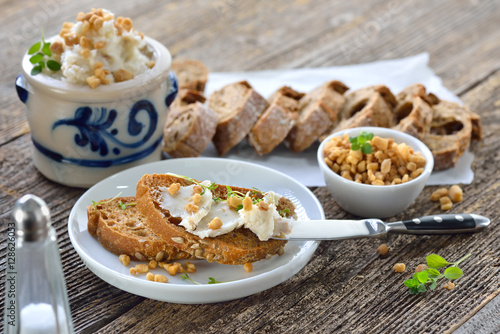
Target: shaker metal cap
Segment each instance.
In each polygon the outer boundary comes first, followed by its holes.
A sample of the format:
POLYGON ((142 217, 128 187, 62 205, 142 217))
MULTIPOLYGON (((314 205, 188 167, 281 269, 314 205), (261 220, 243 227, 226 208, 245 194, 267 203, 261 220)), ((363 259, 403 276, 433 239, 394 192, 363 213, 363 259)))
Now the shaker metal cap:
POLYGON ((51 226, 50 213, 48 206, 42 199, 34 195, 28 194, 16 201, 11 215, 16 223, 18 237, 24 239, 24 241, 31 242, 43 239, 47 237, 51 226))

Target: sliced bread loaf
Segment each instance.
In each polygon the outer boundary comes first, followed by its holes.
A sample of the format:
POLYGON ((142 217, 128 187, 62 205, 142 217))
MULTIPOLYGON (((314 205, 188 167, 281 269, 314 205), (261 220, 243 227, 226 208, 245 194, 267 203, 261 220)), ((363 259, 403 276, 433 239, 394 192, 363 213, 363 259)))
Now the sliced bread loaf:
POLYGON ((241 81, 224 86, 209 97, 209 107, 218 114, 218 123, 213 142, 218 153, 221 156, 225 155, 230 149, 238 144, 245 138, 268 105, 267 101, 258 93, 252 87, 247 81, 241 81))
POLYGON ((180 89, 176 97, 170 107, 170 110, 178 107, 196 103, 196 102, 205 103, 206 99, 202 92, 196 90, 188 89, 180 89))
POLYGON ((344 98, 343 93, 349 88, 338 81, 329 81, 306 94, 299 102, 298 110, 299 116, 294 126, 285 139, 285 143, 292 152, 298 153, 310 147, 317 139, 337 122, 337 116, 344 103, 344 98))
POLYGON ((164 151, 168 153, 171 157, 197 157, 204 151, 211 141, 215 133, 218 119, 217 114, 207 106, 197 101, 198 102, 182 105, 179 104, 172 107, 167 117, 164 133, 164 151))
POLYGON ((204 92, 209 72, 206 66, 202 62, 194 60, 176 60, 172 62, 171 68, 177 76, 179 87, 181 89, 185 89, 196 90, 202 92, 204 92))
POLYGON ((263 155, 269 153, 284 140, 297 119, 297 112, 298 102, 304 94, 298 92, 287 86, 283 86, 270 96, 269 100, 269 106, 261 116, 248 135, 249 142, 254 148, 258 155, 263 155))
POLYGON ((397 95, 397 104, 394 110, 395 121, 397 125, 392 128, 409 134, 422 140, 427 133, 429 132, 433 114, 431 106, 426 101, 427 96, 425 87, 420 84, 415 84, 406 88, 397 95))
POLYGON ((342 120, 330 133, 349 128, 365 126, 392 127, 394 124, 394 118, 392 110, 396 104, 396 100, 388 87, 381 85, 363 88, 346 94, 345 99, 345 103, 340 113, 342 120))
POLYGON ((155 260, 158 261, 167 261, 191 258, 191 254, 181 251, 175 247, 170 245, 153 233, 146 221, 146 217, 143 215, 135 204, 135 197, 120 197, 116 198, 103 200, 93 205, 87 206, 88 226, 88 232, 98 240, 105 249, 117 255, 127 254, 132 260, 141 261, 155 260), (125 209, 121 209, 123 204, 125 209))
POLYGON ((469 148, 472 133, 471 112, 465 107, 453 102, 443 100, 432 107, 433 111, 433 118, 431 124, 430 132, 423 138, 423 142, 427 145, 433 154, 434 158, 434 170, 441 170, 453 167, 457 163, 459 158, 469 148))
MULTIPOLYGON (((179 225, 181 218, 172 216, 169 211, 161 207, 163 190, 176 182, 182 186, 188 186, 194 183, 185 179, 166 174, 144 175, 138 183, 136 195, 139 209, 147 217, 149 225, 156 235, 183 251, 201 259, 205 259, 210 262, 216 261, 220 263, 234 265, 257 261, 283 252, 286 241, 276 240, 260 241, 258 237, 247 228, 239 228, 229 233, 213 237, 201 238, 194 234, 188 232, 184 227, 179 225)), ((294 204, 286 198, 281 198, 278 205, 278 210, 288 209, 288 215, 294 215, 294 204)), ((218 185, 212 190, 213 198, 227 199, 228 189, 222 185, 218 185)), ((247 193, 250 189, 232 187, 232 190, 247 193)))

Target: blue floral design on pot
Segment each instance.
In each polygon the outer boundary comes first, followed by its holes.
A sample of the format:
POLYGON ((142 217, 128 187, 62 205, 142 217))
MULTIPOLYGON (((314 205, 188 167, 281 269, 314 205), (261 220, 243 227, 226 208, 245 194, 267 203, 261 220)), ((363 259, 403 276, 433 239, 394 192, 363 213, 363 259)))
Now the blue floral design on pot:
MULTIPOLYGON (((128 125, 127 130, 129 135, 136 136, 143 132, 144 124, 140 122, 136 119, 138 113, 143 110, 147 112, 150 121, 149 126, 144 136, 135 142, 129 143, 124 142, 115 137, 120 130, 112 127, 117 116, 117 112, 114 108, 109 111, 104 106, 100 109, 96 107, 94 112, 90 106, 79 107, 75 112, 75 117, 72 119, 63 119, 59 120, 53 124, 52 130, 62 125, 73 126, 77 127, 79 131, 74 137, 75 144, 81 147, 90 146, 91 151, 96 152, 97 150, 102 157, 107 156, 109 152, 109 142, 113 143, 124 148, 135 148, 139 147, 148 141, 154 133, 157 126, 158 119, 158 115, 152 103, 146 100, 142 100, 135 103, 128 116, 128 125)), ((116 147, 111 150, 116 154, 120 154, 120 148, 116 147)))

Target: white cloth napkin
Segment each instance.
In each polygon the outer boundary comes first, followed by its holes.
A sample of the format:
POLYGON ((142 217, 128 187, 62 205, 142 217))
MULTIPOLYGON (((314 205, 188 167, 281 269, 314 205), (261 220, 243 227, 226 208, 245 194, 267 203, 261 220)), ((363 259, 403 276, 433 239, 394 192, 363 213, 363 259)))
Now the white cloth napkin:
MULTIPOLYGON (((244 72, 210 73, 206 89, 207 95, 227 84, 246 79, 262 96, 267 97, 282 85, 287 85, 299 91, 307 92, 327 81, 336 79, 342 81, 352 89, 356 89, 377 84, 383 84, 389 87, 394 94, 414 83, 421 83, 430 91, 442 99, 462 103, 459 98, 442 85, 442 80, 428 67, 429 53, 423 53, 405 58, 379 61, 371 63, 332 67, 244 72)), ((244 141, 225 156, 227 158, 252 162, 272 168, 290 176, 307 186, 324 186, 325 182, 318 165, 316 155, 319 144, 317 143, 305 151, 298 154, 291 153, 287 148, 281 145, 268 155, 259 157, 247 142, 244 141)), ((475 176, 470 168, 475 155, 467 151, 454 168, 439 172, 433 172, 427 184, 432 185, 440 184, 444 185, 461 183, 470 184, 475 176)), ((201 156, 218 157, 214 147, 210 145, 201 156)))

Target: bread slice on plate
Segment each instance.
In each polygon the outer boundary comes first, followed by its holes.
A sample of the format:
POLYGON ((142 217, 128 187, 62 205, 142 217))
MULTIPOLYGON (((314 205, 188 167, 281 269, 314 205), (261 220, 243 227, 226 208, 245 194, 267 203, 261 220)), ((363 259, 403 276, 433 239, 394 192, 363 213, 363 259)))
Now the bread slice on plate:
POLYGON ((339 81, 329 81, 311 91, 301 98, 298 108, 299 116, 294 126, 285 139, 285 143, 292 152, 298 153, 310 147, 317 139, 337 122, 337 116, 344 103, 343 93, 349 88, 339 81))
POLYGON ((430 132, 423 138, 423 142, 427 145, 433 154, 434 158, 434 170, 442 170, 455 166, 461 156, 468 148, 470 144, 472 133, 471 112, 465 107, 453 102, 443 100, 433 106, 433 117, 430 132))
POLYGON ((389 89, 389 88, 383 85, 377 85, 360 89, 346 94, 345 99, 345 104, 340 112, 340 116, 342 120, 338 126, 333 129, 330 133, 336 132, 344 129, 365 126, 391 127, 395 125, 392 110, 397 104, 396 99, 389 89))
POLYGON ((420 84, 415 84, 406 88, 397 95, 397 104, 394 110, 394 114, 397 125, 392 128, 409 134, 421 140, 422 140, 429 131, 433 115, 432 109, 426 100, 427 96, 425 87, 420 84))
POLYGON ((218 120, 217 114, 206 105, 196 101, 197 102, 181 105, 184 103, 182 97, 177 104, 172 106, 167 118, 164 130, 164 151, 168 153, 171 157, 197 157, 204 151, 211 141, 215 133, 218 120))
POLYGON ((88 231, 90 235, 94 236, 105 249, 117 255, 127 254, 132 260, 141 261, 147 261, 151 260, 166 261, 177 260, 191 258, 190 254, 182 251, 166 242, 162 239, 153 233, 146 221, 146 217, 142 215, 135 203, 135 197, 118 197, 116 198, 103 200, 87 207, 88 225, 88 231))
MULTIPOLYGON (((246 228, 238 228, 229 233, 211 237, 202 238, 187 231, 185 227, 178 225, 183 219, 171 215, 169 210, 165 209, 161 206, 163 194, 169 195, 164 190, 177 182, 181 186, 190 186, 194 183, 186 179, 166 174, 146 174, 138 181, 136 194, 137 204, 142 213, 147 217, 149 225, 155 234, 179 249, 201 259, 205 259, 210 262, 216 262, 233 265, 238 265, 261 260, 283 252, 286 241, 270 239, 266 241, 262 241, 250 230, 246 228)), ((278 205, 278 210, 288 210, 287 216, 294 216, 294 204, 286 198, 281 198, 278 205)), ((214 185, 212 192, 212 198, 227 199, 228 189, 222 185, 214 185)), ((238 187, 231 187, 232 190, 246 193, 252 190, 238 187)))
POLYGON ((218 123, 213 142, 218 153, 221 156, 225 155, 230 149, 242 141, 250 131, 268 105, 267 101, 258 93, 252 87, 247 81, 241 81, 227 85, 216 91, 209 97, 209 107, 218 114, 218 123))
POLYGON ((185 89, 196 90, 202 92, 204 92, 209 72, 207 67, 200 61, 192 60, 186 59, 188 60, 173 60, 171 68, 177 76, 179 87, 181 89, 185 89))
POLYGON ((248 135, 249 142, 254 148, 258 155, 264 155, 269 153, 284 140, 297 119, 297 115, 298 102, 305 94, 296 91, 289 87, 283 86, 273 93, 268 100, 269 106, 261 116, 248 135))

